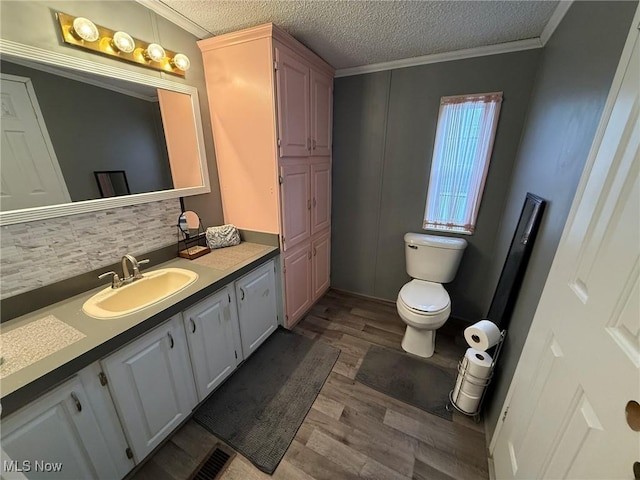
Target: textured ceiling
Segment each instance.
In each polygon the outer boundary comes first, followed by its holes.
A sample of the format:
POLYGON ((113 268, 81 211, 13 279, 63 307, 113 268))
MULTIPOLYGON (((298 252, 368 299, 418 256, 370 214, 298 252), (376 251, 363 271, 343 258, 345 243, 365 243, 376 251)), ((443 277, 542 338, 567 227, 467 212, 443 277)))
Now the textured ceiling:
POLYGON ((226 33, 268 22, 272 22, 283 28, 338 69, 378 63, 407 58, 539 37, 558 4, 558 1, 442 1, 280 0, 162 0, 163 3, 215 35, 226 33))

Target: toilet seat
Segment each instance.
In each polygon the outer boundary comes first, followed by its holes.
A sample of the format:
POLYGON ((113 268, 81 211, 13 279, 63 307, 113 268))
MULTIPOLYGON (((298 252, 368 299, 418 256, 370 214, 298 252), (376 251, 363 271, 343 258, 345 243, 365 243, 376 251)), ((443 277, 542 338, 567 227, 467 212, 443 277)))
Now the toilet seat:
POLYGON ((446 310, 450 310, 450 298, 447 292, 441 284, 415 279, 404 285, 400 291, 398 298, 402 303, 404 307, 416 314, 424 316, 438 316, 446 310))

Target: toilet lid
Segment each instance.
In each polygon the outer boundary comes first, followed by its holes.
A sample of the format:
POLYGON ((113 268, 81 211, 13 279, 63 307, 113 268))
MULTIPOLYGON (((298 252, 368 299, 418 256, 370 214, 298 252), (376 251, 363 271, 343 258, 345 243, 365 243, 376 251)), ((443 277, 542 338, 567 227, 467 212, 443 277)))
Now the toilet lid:
POLYGON ((437 313, 445 309, 449 306, 450 300, 448 293, 441 284, 418 280, 414 280, 404 285, 399 293, 399 297, 407 307, 424 313, 433 314, 437 313))

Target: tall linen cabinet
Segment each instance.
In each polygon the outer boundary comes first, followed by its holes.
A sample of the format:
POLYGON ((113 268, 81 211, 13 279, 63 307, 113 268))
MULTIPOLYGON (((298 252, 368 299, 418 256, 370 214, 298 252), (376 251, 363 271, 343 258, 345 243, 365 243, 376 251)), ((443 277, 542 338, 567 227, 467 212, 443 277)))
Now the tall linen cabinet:
POLYGON ((282 253, 284 290, 285 326, 292 327, 329 287, 330 277, 332 102, 334 69, 287 33, 272 23, 199 41, 203 57, 223 208, 225 221, 243 229, 279 234, 282 253))

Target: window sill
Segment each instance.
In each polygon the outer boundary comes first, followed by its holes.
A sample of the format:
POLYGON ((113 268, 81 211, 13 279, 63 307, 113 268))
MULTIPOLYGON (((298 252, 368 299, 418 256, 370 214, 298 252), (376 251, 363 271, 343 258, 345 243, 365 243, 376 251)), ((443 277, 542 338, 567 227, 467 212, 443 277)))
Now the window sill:
POLYGON ((422 226, 422 230, 433 232, 444 233, 457 234, 471 236, 474 232, 467 231, 467 230, 448 228, 423 227, 422 226))

